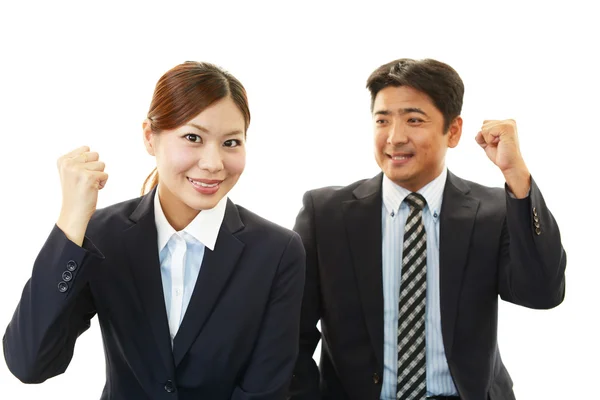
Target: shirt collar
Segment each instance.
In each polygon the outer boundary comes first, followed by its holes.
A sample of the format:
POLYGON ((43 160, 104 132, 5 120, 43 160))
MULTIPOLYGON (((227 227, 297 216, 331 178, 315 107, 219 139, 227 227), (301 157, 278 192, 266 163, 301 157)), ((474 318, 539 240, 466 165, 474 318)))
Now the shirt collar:
MULTIPOLYGON (((207 210, 203 210, 181 231, 193 237, 209 249, 213 251, 225 213, 227 200, 227 196, 224 196, 214 208, 207 210)), ((159 253, 169 241, 173 234, 177 233, 167 220, 160 202, 157 189, 154 196, 154 208, 155 222, 157 230, 158 247, 159 253)))
MULTIPOLYGON (((424 209, 429 211, 434 219, 439 218, 445 185, 447 177, 447 170, 444 166, 442 173, 436 178, 416 192, 423 196, 428 204, 424 209)), ((398 212, 406 196, 412 192, 396 184, 392 181, 384 174, 382 182, 382 194, 383 202, 388 214, 394 214, 398 212)))

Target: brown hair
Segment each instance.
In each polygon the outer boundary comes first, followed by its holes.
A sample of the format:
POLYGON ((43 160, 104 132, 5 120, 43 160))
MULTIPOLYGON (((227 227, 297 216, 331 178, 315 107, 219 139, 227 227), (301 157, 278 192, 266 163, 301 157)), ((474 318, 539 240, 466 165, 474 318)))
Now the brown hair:
MULTIPOLYGON (((153 133, 159 133, 164 130, 174 129, 188 122, 215 102, 229 96, 239 108, 245 120, 245 130, 247 130, 250 122, 250 114, 246 92, 242 84, 234 76, 222 69, 210 63, 187 61, 166 72, 157 82, 150 107, 147 116, 153 133)), ((156 167, 145 180, 141 191, 142 195, 153 189, 158 183, 158 173, 156 167)))
POLYGON ((463 103, 464 87, 462 80, 456 71, 447 64, 431 59, 416 60, 403 58, 391 62, 381 66, 372 73, 368 79, 366 87, 371 91, 371 111, 373 111, 374 102, 378 92, 388 86, 409 86, 428 95, 436 107, 442 114, 444 118, 444 134, 448 129, 451 122, 460 115, 463 103))

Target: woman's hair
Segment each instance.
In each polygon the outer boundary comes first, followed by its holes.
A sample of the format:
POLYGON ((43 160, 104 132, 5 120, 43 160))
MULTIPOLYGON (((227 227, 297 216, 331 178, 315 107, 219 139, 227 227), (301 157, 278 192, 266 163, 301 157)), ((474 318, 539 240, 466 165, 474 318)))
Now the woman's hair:
MULTIPOLYGON (((241 111, 245 122, 245 131, 247 131, 250 121, 250 114, 246 92, 242 84, 234 76, 222 69, 210 63, 187 61, 166 72, 157 82, 150 107, 147 116, 152 132, 159 133, 164 130, 174 129, 188 122, 215 102, 226 97, 230 97, 241 111)), ((156 167, 145 180, 141 191, 142 195, 153 189, 158 183, 158 173, 156 167)))

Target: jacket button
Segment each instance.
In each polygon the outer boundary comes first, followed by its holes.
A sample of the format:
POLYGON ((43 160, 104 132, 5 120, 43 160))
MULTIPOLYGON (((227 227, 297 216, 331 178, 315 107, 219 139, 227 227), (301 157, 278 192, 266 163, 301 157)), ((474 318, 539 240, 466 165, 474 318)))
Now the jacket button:
POLYGON ((73 277, 71 272, 67 271, 64 271, 62 275, 62 279, 66 282, 67 282, 71 281, 73 277))
POLYGON ((374 384, 379 384, 380 380, 379 374, 375 373, 373 375, 373 380, 374 384))
POLYGON ((175 386, 171 380, 167 380, 164 386, 164 390, 169 393, 171 393, 175 392, 175 386))
POLYGON ((67 264, 67 269, 72 272, 73 271, 77 268, 77 263, 73 260, 69 260, 67 264))
POLYGON ((66 282, 62 281, 58 284, 58 288, 59 292, 64 293, 68 290, 68 284, 66 282))

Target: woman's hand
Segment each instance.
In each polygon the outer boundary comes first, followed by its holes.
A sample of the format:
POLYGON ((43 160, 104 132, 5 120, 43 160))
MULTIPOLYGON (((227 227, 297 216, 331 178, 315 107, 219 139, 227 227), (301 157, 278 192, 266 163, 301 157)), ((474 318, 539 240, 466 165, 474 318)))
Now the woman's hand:
POLYGON ((83 244, 84 237, 87 226, 96 208, 98 196, 98 191, 104 187, 109 176, 104 172, 105 164, 100 160, 97 152, 90 152, 89 146, 83 146, 60 157, 57 162, 62 188, 62 206, 57 225, 71 241, 80 246, 83 244))

